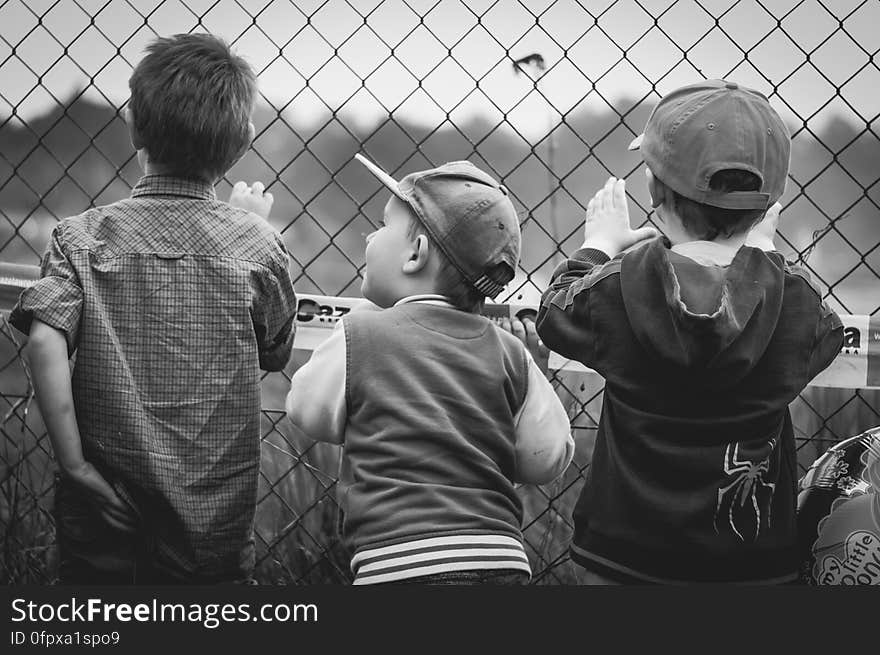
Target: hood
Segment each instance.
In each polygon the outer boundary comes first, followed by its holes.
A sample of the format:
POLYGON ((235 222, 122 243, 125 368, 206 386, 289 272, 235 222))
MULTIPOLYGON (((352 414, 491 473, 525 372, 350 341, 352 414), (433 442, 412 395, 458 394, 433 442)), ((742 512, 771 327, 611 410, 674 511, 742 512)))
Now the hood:
POLYGON ((784 261, 781 255, 747 247, 740 248, 729 266, 706 266, 669 249, 669 242, 661 237, 625 255, 621 264, 621 287, 629 322, 638 341, 663 366, 681 370, 695 383, 716 389, 733 386, 749 373, 762 356, 775 330, 781 309, 784 289, 784 261))

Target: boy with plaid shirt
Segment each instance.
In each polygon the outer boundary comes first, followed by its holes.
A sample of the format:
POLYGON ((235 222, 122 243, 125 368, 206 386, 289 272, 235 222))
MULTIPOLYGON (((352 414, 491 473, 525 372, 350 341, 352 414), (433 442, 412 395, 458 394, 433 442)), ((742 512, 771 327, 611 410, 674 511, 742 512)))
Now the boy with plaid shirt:
POLYGON ((55 508, 62 583, 208 583, 249 580, 254 565, 253 524, 259 466, 260 369, 275 371, 286 366, 292 346, 295 297, 282 238, 264 219, 273 199, 258 186, 235 185, 232 199, 241 209, 217 200, 213 185, 247 150, 255 133, 251 118, 257 83, 250 66, 214 36, 193 34, 156 39, 130 77, 129 131, 145 174, 126 199, 59 222, 53 232, 42 262, 42 278, 23 293, 9 321, 30 336, 27 351, 37 397, 60 469, 55 508), (77 354, 71 375, 67 357, 77 354))

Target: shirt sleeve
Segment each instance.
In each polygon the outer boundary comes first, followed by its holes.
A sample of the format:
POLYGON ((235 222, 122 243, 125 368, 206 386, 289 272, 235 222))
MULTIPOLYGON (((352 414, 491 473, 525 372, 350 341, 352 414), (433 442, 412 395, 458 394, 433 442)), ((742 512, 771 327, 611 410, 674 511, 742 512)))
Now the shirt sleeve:
POLYGON ((252 307, 252 317, 257 337, 260 367, 267 371, 280 371, 286 366, 291 354, 294 338, 297 301, 288 266, 288 257, 280 238, 276 238, 280 251, 273 260, 271 266, 262 269, 256 295, 252 307))
POLYGON ((25 334, 29 334, 33 320, 36 319, 64 333, 67 343, 68 353, 72 354, 77 347, 83 302, 83 292, 79 278, 63 245, 62 227, 58 224, 52 233, 41 263, 41 279, 23 291, 17 303, 10 313, 9 322, 14 327, 25 334))
POLYGON ((562 475, 572 460, 575 445, 571 434, 568 416, 556 393, 528 352, 528 387, 523 405, 515 418, 516 450, 516 481, 528 484, 546 484, 562 475))
POLYGON ((291 380, 291 385, 285 404, 287 416, 291 423, 309 437, 316 440, 342 445, 347 418, 346 397, 346 374, 347 348, 343 324, 341 320, 336 325, 328 338, 315 349, 310 359, 296 371, 291 380))

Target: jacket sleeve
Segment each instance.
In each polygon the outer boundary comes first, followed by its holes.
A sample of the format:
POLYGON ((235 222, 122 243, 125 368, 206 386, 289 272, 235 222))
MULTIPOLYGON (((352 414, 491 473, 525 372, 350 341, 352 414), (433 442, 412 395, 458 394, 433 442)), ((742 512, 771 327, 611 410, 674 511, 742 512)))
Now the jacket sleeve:
POLYGON ((531 484, 547 484, 563 474, 572 460, 575 446, 571 433, 568 416, 553 388, 528 353, 528 386, 524 402, 515 418, 516 450, 516 482, 531 484))
POLYGON ((591 322, 590 301, 591 286, 609 260, 608 256, 600 250, 584 248, 577 251, 567 260, 559 265, 553 273, 550 287, 543 293, 536 323, 537 332, 548 348, 568 358, 589 364, 594 359, 595 337, 591 322))
POLYGON ((314 440, 337 444, 343 444, 347 419, 346 396, 346 377, 347 347, 343 325, 343 321, 339 321, 328 338, 315 349, 310 359, 294 373, 285 404, 286 414, 291 423, 306 435, 314 440))
POLYGON ((843 344, 844 332, 841 320, 837 314, 830 308, 826 302, 820 302, 820 315, 817 324, 815 337, 809 360, 808 377, 810 381, 831 364, 841 351, 843 344))
POLYGON ((812 380, 820 373, 830 365, 839 354, 843 345, 844 330, 840 317, 829 307, 828 303, 822 300, 822 292, 804 267, 788 263, 787 270, 791 273, 801 278, 815 295, 816 309, 818 316, 814 338, 809 355, 807 374, 807 381, 812 380))

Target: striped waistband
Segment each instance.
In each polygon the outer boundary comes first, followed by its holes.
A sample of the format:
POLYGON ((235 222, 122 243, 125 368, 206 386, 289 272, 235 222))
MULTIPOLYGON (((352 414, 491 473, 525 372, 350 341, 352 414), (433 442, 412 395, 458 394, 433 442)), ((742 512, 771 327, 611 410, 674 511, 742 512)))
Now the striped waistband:
POLYGON ((353 584, 358 585, 381 583, 446 572, 472 570, 510 569, 522 571, 531 576, 531 569, 522 544, 518 539, 505 535, 460 535, 428 538, 360 551, 353 557, 351 564, 355 577, 353 584))

